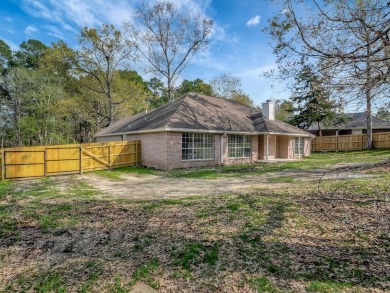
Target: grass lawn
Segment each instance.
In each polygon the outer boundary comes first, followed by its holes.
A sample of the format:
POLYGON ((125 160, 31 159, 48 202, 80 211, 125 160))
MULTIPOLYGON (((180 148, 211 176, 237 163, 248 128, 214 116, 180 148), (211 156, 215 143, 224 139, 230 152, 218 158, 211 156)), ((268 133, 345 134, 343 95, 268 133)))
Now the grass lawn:
MULTIPOLYGON (((337 177, 320 181, 298 181, 284 173, 269 179, 271 187, 243 195, 231 194, 186 197, 169 199, 137 200, 118 199, 102 192, 88 183, 69 177, 69 186, 60 186, 54 177, 31 181, 0 182, 0 292, 130 292, 135 283, 142 282, 162 292, 385 292, 390 290, 390 205, 389 201, 390 179, 390 163, 355 171, 347 171, 348 179, 336 171, 337 177)), ((176 178, 179 185, 181 178, 205 178, 212 180, 220 177, 239 176, 261 176, 286 170, 296 171, 329 168, 337 164, 362 163, 372 164, 390 158, 390 151, 359 152, 316 154, 300 162, 289 163, 166 172, 136 167, 97 173, 112 180, 120 180, 123 174, 168 176, 176 178)))
POLYGON ((283 162, 266 164, 226 166, 210 168, 192 169, 176 169, 170 172, 137 166, 133 167, 125 167, 114 169, 110 171, 96 171, 95 173, 114 180, 121 180, 122 174, 131 174, 140 176, 145 175, 153 175, 174 177, 181 178, 196 178, 213 179, 223 177, 233 177, 242 176, 250 174, 256 174, 278 172, 286 170, 303 170, 326 169, 330 168, 338 164, 370 164, 382 161, 390 158, 390 150, 373 150, 368 152, 366 151, 341 152, 333 153, 313 153, 310 158, 305 158, 301 160, 293 162, 283 162))

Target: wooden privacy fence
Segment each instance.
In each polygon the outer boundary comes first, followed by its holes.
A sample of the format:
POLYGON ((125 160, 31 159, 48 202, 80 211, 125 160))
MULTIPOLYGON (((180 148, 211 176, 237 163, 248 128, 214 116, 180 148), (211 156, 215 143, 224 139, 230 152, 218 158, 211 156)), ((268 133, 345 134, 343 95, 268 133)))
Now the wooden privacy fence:
MULTIPOLYGON (((317 137, 312 140, 311 149, 313 152, 322 151, 343 151, 362 150, 366 149, 367 134, 361 134, 359 135, 349 135, 329 136, 317 137)), ((373 143, 373 149, 390 148, 390 131, 385 133, 373 133, 373 143)))
POLYGON ((0 170, 1 180, 7 179, 39 177, 66 174, 71 174, 80 173, 97 170, 109 169, 122 166, 137 165, 141 163, 141 144, 139 140, 136 141, 125 141, 98 143, 59 145, 48 146, 20 147, 0 149, 0 156, 1 166, 0 170))

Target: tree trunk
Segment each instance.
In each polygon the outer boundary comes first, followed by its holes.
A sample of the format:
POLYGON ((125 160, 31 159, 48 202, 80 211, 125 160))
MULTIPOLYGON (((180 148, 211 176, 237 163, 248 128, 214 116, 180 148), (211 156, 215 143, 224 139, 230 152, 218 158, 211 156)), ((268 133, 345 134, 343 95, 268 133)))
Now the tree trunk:
MULTIPOLYGON (((366 146, 368 150, 372 149, 372 105, 371 84, 372 80, 371 73, 371 68, 370 57, 368 57, 366 67, 366 75, 367 73, 366 80, 365 89, 366 103, 367 125, 367 139, 366 146)), ((367 47, 367 56, 371 56, 371 48, 369 44, 367 47)), ((369 39, 369 34, 366 35, 367 45, 370 38, 369 39)))
POLYGON ((317 121, 318 129, 320 138, 321 136, 322 138, 322 130, 320 125, 320 121, 317 121))
POLYGON ((372 149, 372 121, 371 98, 371 92, 372 91, 368 90, 366 92, 366 102, 367 108, 366 106, 367 122, 367 137, 366 146, 368 150, 372 149))
POLYGON ((16 134, 15 132, 16 140, 16 146, 22 146, 21 131, 20 123, 21 117, 21 109, 20 100, 17 99, 19 98, 15 98, 15 107, 14 112, 15 110, 14 116, 15 128, 16 134))
POLYGON ((112 98, 110 92, 107 94, 109 101, 109 119, 108 124, 109 126, 113 124, 114 117, 113 116, 113 103, 112 98))
MULTIPOLYGON (((171 103, 173 101, 172 90, 171 77, 168 75, 167 83, 167 86, 168 98, 171 103)), ((168 68, 168 73, 169 75, 170 74, 169 69, 168 68)))

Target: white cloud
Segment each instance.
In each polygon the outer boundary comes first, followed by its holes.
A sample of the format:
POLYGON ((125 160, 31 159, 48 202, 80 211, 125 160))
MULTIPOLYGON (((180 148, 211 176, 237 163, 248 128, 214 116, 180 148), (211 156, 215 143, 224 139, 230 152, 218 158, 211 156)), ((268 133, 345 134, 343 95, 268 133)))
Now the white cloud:
POLYGON ((250 27, 253 26, 257 26, 260 22, 261 17, 258 15, 256 15, 256 16, 252 18, 249 20, 247 20, 249 21, 245 24, 250 27))
POLYGON ((29 26, 25 28, 24 32, 26 35, 30 35, 33 34, 39 30, 33 25, 29 25, 29 26))
POLYGON ((48 34, 55 37, 62 39, 66 38, 65 37, 64 33, 57 27, 53 25, 45 25, 44 28, 45 28, 49 31, 48 34))
POLYGON ((133 11, 131 1, 121 0, 104 1, 100 0, 81 1, 77 0, 22 0, 22 9, 29 14, 38 18, 42 18, 63 28, 68 31, 78 32, 80 27, 87 26, 96 26, 105 23, 110 23, 119 26, 124 20, 129 18, 133 11))
POLYGON ((15 34, 15 31, 11 29, 7 28, 1 27, 0 30, 4 31, 10 34, 15 34))
POLYGON ((290 12, 291 11, 287 8, 285 8, 279 12, 281 13, 279 14, 289 14, 290 12))

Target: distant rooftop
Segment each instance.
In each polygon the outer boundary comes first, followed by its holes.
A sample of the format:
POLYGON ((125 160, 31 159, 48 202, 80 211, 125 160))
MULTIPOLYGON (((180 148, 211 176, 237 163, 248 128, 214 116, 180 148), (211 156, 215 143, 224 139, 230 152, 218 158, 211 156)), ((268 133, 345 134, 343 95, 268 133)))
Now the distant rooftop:
MULTIPOLYGON (((323 130, 328 129, 366 129, 367 127, 367 114, 364 112, 361 112, 357 113, 346 113, 341 115, 347 116, 346 117, 346 122, 339 125, 336 125, 331 123, 328 125, 321 126, 322 131, 323 130)), ((373 129, 384 129, 389 128, 390 130, 390 122, 381 119, 374 116, 372 116, 372 123, 373 129)), ((318 126, 317 124, 313 124, 307 129, 310 130, 318 130, 318 126)))

